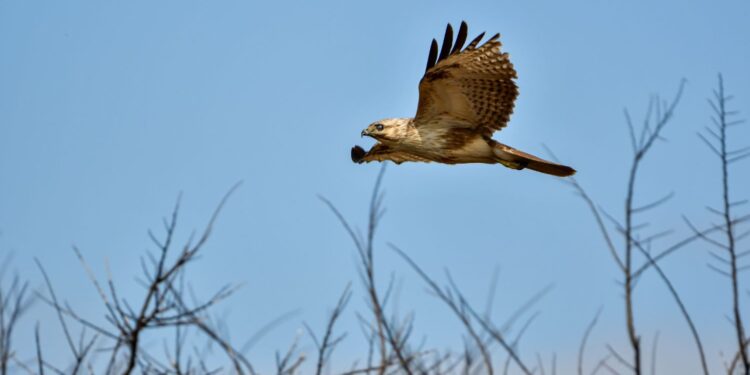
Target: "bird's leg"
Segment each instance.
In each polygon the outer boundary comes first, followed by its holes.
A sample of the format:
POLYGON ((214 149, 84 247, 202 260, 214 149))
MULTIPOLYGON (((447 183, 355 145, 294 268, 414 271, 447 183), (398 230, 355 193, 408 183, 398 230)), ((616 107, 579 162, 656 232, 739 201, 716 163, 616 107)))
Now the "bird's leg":
POLYGON ((365 151, 362 147, 358 146, 354 146, 351 151, 351 155, 352 161, 359 164, 367 162, 378 161, 391 160, 388 157, 392 151, 389 147, 381 143, 376 143, 369 151, 365 151))
POLYGON ((505 160, 499 159, 501 160, 498 160, 501 164, 508 168, 518 170, 522 170, 526 168, 528 164, 528 160, 510 161, 505 160))

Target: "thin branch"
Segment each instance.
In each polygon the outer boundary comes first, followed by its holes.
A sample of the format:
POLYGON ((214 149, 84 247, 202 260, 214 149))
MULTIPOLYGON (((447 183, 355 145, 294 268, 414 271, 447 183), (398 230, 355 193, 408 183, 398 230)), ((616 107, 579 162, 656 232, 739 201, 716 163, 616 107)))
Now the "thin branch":
POLYGON ((593 329, 597 322, 602 311, 603 307, 600 307, 597 311, 594 317, 589 324, 586 329, 583 337, 582 338, 581 343, 579 347, 578 358, 578 365, 577 367, 578 371, 578 375, 583 375, 584 371, 583 368, 585 347, 589 337, 593 329))
MULTIPOLYGON (((471 326, 467 312, 472 315, 477 322, 496 340, 497 340, 514 361, 521 369, 527 375, 531 374, 531 372, 497 330, 493 328, 467 304, 459 290, 454 286, 452 290, 459 298, 460 305, 442 289, 404 252, 395 246, 391 245, 392 249, 400 255, 417 273, 431 288, 435 294, 449 306, 464 324, 468 331, 477 344, 481 351, 483 346, 482 342, 471 326)), ((489 358, 488 353, 483 352, 485 364, 490 372, 492 367, 489 358)))
POLYGON ((728 117, 734 113, 725 109, 728 98, 724 91, 723 76, 718 74, 718 89, 715 93, 715 99, 709 102, 718 118, 719 138, 719 145, 718 149, 707 142, 711 150, 718 155, 721 163, 722 178, 721 182, 723 207, 721 212, 723 217, 727 244, 719 244, 728 251, 730 260, 730 275, 732 291, 732 310, 738 348, 744 373, 750 375, 750 359, 745 341, 745 330, 740 309, 739 290, 739 283, 738 279, 739 269, 737 262, 737 257, 735 231, 731 213, 732 203, 729 190, 729 164, 742 159, 749 154, 742 154, 730 158, 727 148, 727 141, 728 117))
POLYGON ((318 352, 318 358, 316 368, 316 375, 321 375, 325 364, 338 343, 343 339, 343 335, 333 339, 333 329, 335 324, 351 298, 351 283, 349 283, 340 297, 334 309, 330 314, 322 342, 319 343, 311 329, 308 328, 309 333, 315 342, 318 352))

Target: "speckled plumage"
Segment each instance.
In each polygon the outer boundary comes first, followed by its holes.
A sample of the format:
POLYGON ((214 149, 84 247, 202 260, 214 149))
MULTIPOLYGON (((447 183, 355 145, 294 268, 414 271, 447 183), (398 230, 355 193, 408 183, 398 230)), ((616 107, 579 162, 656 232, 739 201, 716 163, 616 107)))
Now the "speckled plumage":
POLYGON ((501 43, 497 34, 480 45, 484 32, 462 49, 468 32, 466 23, 462 22, 455 44, 452 43, 453 30, 450 23, 447 27, 443 45, 439 53, 437 41, 433 39, 425 73, 419 84, 419 100, 417 112, 414 118, 395 118, 381 120, 370 125, 361 133, 379 141, 372 149, 366 152, 357 145, 352 150, 352 160, 358 163, 390 160, 398 164, 406 161, 450 163, 499 163, 514 169, 528 168, 553 175, 566 176, 575 172, 572 168, 544 160, 502 144, 492 139, 493 133, 505 127, 510 119, 518 92, 515 81, 517 75, 507 53, 500 52, 501 43))

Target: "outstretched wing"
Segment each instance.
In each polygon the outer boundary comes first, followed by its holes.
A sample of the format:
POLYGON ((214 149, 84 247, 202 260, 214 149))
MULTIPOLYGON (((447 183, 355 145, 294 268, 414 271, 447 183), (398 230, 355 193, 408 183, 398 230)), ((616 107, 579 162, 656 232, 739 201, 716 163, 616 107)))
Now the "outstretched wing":
POLYGON ((518 78, 507 53, 501 53, 500 49, 501 45, 498 33, 479 47, 484 32, 472 41, 462 50, 467 34, 467 25, 462 21, 456 41, 452 48, 453 30, 449 23, 439 56, 437 41, 433 39, 427 64, 426 72, 419 84, 419 102, 415 122, 418 127, 457 127, 477 129, 483 135, 488 136, 506 126, 512 113, 518 90, 514 79, 518 78))
POLYGON ((380 162, 388 160, 392 161, 397 164, 407 161, 420 162, 430 162, 431 160, 401 151, 395 151, 383 144, 378 143, 368 151, 366 151, 359 146, 354 146, 351 151, 351 155, 352 161, 360 164, 366 162, 378 161, 380 162))

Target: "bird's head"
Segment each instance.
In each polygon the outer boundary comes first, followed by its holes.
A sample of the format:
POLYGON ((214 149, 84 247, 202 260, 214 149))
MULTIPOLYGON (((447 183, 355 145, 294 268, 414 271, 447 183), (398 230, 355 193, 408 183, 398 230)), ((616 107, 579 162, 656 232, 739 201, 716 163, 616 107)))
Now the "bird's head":
POLYGON ((410 118, 390 118, 377 121, 371 124, 361 132, 361 137, 368 136, 384 143, 389 143, 397 142, 406 136, 407 128, 412 121, 410 118))

